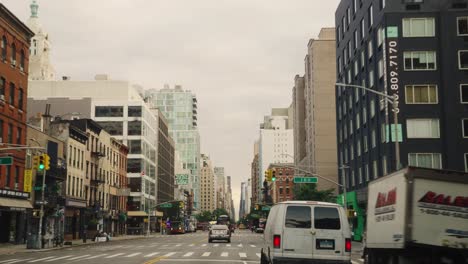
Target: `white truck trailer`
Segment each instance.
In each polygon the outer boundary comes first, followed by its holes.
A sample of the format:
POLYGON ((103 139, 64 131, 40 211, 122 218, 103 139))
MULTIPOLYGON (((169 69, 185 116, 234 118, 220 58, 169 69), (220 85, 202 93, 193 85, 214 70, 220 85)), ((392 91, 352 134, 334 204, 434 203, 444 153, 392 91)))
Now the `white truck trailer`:
POLYGON ((366 246, 365 253, 367 263, 372 264, 380 263, 404 264, 408 263, 415 264, 468 264, 468 173, 409 167, 369 183, 368 189, 366 246))

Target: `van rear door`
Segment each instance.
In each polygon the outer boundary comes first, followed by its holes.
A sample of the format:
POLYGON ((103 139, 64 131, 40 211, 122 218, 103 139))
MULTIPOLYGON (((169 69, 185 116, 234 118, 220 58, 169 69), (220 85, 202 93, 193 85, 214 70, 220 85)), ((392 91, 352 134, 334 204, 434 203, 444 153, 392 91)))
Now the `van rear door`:
POLYGON ((312 208, 308 205, 288 205, 286 210, 282 241, 283 257, 298 258, 304 258, 308 259, 312 258, 312 254, 313 238, 311 234, 312 222, 312 208))
POLYGON ((337 207, 315 205, 313 208, 313 219, 314 219, 312 228, 314 236, 313 243, 313 259, 333 259, 333 257, 342 256, 346 255, 345 250, 345 239, 343 230, 345 225, 341 223, 341 219, 339 211, 337 207))

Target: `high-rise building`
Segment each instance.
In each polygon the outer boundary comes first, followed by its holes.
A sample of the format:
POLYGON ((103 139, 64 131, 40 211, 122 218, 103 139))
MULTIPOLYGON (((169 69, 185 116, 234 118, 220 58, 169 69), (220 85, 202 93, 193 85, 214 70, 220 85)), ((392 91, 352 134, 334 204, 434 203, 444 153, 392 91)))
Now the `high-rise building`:
POLYGON ((216 167, 214 168, 214 172, 216 179, 216 195, 217 199, 216 204, 216 208, 222 208, 226 209, 225 202, 225 192, 226 188, 225 175, 224 167, 216 167))
POLYGON ((239 219, 243 218, 245 216, 246 212, 246 206, 245 208, 246 202, 246 192, 245 194, 246 188, 246 182, 241 182, 241 187, 240 191, 241 197, 240 195, 239 212, 239 219))
MULTIPOLYGON (((335 32, 334 28, 322 28, 317 38, 309 41, 307 54, 304 59, 305 63, 305 73, 304 77, 296 76, 293 92, 293 102, 295 126, 294 132, 295 158, 295 166, 304 170, 315 173, 322 177, 337 182, 336 135, 335 94, 335 61, 329 59, 335 57, 336 46, 335 39, 335 32)), ((338 186, 331 182, 322 179, 317 182, 317 189, 321 190, 326 189, 333 189, 338 190, 338 186)))
POLYGON ((158 118, 158 141, 157 174, 157 202, 158 204, 174 200, 175 171, 175 167, 174 163, 175 159, 175 144, 173 140, 169 134, 168 125, 167 121, 164 116, 159 109, 152 109, 153 114, 158 118))
POLYGON ((190 181, 194 194, 194 207, 198 209, 200 196, 199 174, 200 168, 200 138, 197 126, 197 101, 196 97, 191 91, 183 90, 181 86, 176 85, 174 89, 170 89, 167 85, 162 90, 151 90, 147 91, 148 99, 152 107, 158 108, 164 115, 168 121, 170 137, 174 138, 176 149, 179 153, 183 168, 190 170, 190 181))
POLYGON ((255 141, 254 146, 254 156, 253 160, 251 164, 251 195, 252 199, 251 200, 252 205, 258 204, 260 202, 259 197, 260 190, 259 177, 260 168, 259 167, 259 141, 255 141))
MULTIPOLYGON (((33 32, 2 4, 0 3, 0 106, 0 137, 3 148, 18 145, 30 145, 26 140, 26 101, 28 90, 27 74, 29 67, 29 59, 28 52, 33 32)), ((8 242, 23 243, 26 236, 26 221, 32 207, 29 200, 31 191, 27 186, 31 186, 31 178, 25 179, 26 152, 22 150, 4 150, 5 155, 9 154, 12 158, 11 165, 0 165, 0 227, 0 243, 8 242)))
POLYGON ((232 197, 232 191, 231 180, 231 176, 226 176, 226 210, 230 215, 232 220, 233 219, 235 218, 235 211, 233 202, 232 197))
POLYGON ((292 114, 289 108, 273 108, 270 116, 265 116, 264 121, 260 126, 260 130, 258 162, 259 166, 258 185, 258 197, 261 198, 264 196, 260 193, 260 189, 263 188, 264 174, 270 164, 275 163, 294 163, 294 142, 292 122, 292 114))
POLYGON ((251 179, 248 179, 246 183, 246 187, 245 192, 246 193, 245 198, 245 214, 251 213, 250 212, 251 206, 251 179))
MULTIPOLYGON (((367 0, 358 1, 350 0, 341 0, 335 14, 336 30, 337 82, 364 86, 370 89, 398 97, 398 105, 396 111, 382 97, 365 90, 341 87, 337 89, 336 100, 339 163, 349 166, 348 170, 340 171, 340 182, 348 186, 347 202, 364 210, 366 203, 368 182, 408 165, 413 166, 468 171, 468 84, 467 74, 468 68, 468 54, 466 43, 468 32, 468 4, 467 0, 455 1, 428 0, 422 1, 407 0, 399 1, 367 0), (395 133, 394 116, 397 112, 397 132, 395 133), (397 147, 396 141, 399 141, 399 156, 396 151, 397 147), (398 155, 400 162, 396 163, 398 155)), ((365 221, 358 214, 358 224, 365 221)))
POLYGON ((214 174, 212 162, 208 156, 204 154, 201 154, 201 162, 200 169, 201 167, 200 182, 200 194, 201 200, 200 198, 201 203, 200 208, 201 211, 208 211, 212 212, 216 209, 215 181, 215 174, 214 174))
POLYGON ((27 26, 34 32, 34 36, 31 40, 31 44, 29 54, 29 80, 53 80, 57 77, 53 66, 50 59, 51 47, 50 37, 46 30, 43 28, 39 20, 38 14, 39 6, 36 0, 33 0, 30 6, 31 10, 31 15, 27 22, 27 26))
POLYGON ((97 75, 94 81, 73 81, 68 79, 56 81, 30 81, 31 88, 28 99, 28 111, 29 117, 34 117, 36 113, 41 113, 47 104, 51 104, 50 114, 55 117, 90 118, 94 120, 113 137, 129 147, 127 170, 128 184, 131 192, 128 201, 128 216, 132 225, 127 230, 131 233, 138 230, 143 231, 144 221, 147 217, 147 212, 157 204, 158 160, 158 147, 160 119, 157 112, 150 108, 143 100, 140 93, 126 81, 117 81, 111 80, 105 75, 97 75))

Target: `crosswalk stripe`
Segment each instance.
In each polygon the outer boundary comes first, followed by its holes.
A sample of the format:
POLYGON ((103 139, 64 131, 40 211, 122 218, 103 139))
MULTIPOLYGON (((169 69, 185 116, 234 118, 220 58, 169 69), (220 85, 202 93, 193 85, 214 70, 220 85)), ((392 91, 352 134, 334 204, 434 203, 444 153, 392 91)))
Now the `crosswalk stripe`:
POLYGON ((247 257, 246 253, 240 252, 239 255, 240 258, 247 258, 247 257))
POLYGON ((80 258, 84 258, 92 255, 84 255, 82 256, 78 256, 73 258, 67 259, 70 260, 75 260, 80 258))
POLYGON ((97 255, 85 258, 84 260, 93 259, 105 256, 109 255, 107 254, 101 254, 97 255))
POLYGON ((214 244, 214 247, 218 247, 220 245, 218 244, 214 244))
POLYGON ((231 247, 231 244, 226 244, 226 247, 231 247))
POLYGON ((176 254, 176 252, 171 252, 164 255, 164 256, 168 257, 172 256, 176 254))
POLYGON ((257 246, 253 245, 249 245, 254 248, 257 246))
POLYGON ((156 252, 143 256, 146 257, 151 257, 160 253, 161 252, 156 252))
POLYGON ((192 247, 196 245, 195 244, 191 244, 188 246, 192 247))
POLYGON ((180 245, 182 244, 178 244, 174 246, 179 247, 182 246, 180 245))
POLYGON ((207 244, 202 244, 202 248, 203 247, 207 246, 207 244))
POLYGON ((53 258, 56 256, 49 256, 51 257, 47 257, 39 259, 28 261, 28 263, 32 263, 41 261, 53 258))
POLYGON ((243 245, 242 244, 238 244, 238 247, 243 247, 243 245))
POLYGON ((24 259, 16 260, 8 262, 8 264, 19 263, 20 262, 24 262, 28 260, 31 260, 33 258, 27 258, 29 259, 24 259))
POLYGON ((256 253, 257 257, 260 258, 261 256, 261 254, 260 253, 256 253))
POLYGON ((184 255, 182 256, 185 257, 189 257, 193 255, 195 253, 193 252, 189 252, 184 255))
POLYGON ((202 254, 202 257, 206 257, 210 256, 211 252, 206 252, 202 254))
POLYGON ((130 258, 128 257, 133 257, 141 254, 141 252, 137 252, 126 256, 127 257, 130 258))
POLYGON ((4 263, 18 260, 19 259, 12 259, 8 260, 0 261, 0 263, 4 263))
POLYGON ((228 255, 228 252, 222 252, 221 257, 228 257, 229 253, 228 255))
POLYGON ((72 255, 66 255, 68 256, 64 256, 51 259, 44 261, 46 262, 50 262, 62 259, 68 258, 74 256, 72 255))
POLYGON ((124 255, 124 253, 119 253, 105 257, 106 258, 112 258, 122 255, 124 255))

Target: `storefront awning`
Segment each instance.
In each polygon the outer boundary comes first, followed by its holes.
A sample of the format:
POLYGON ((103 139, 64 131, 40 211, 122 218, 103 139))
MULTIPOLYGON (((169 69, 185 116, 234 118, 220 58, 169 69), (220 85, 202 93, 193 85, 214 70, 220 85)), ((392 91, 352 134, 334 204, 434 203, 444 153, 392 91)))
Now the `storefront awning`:
POLYGON ((136 216, 142 217, 146 217, 149 215, 146 212, 142 211, 128 211, 127 214, 129 217, 136 216))
POLYGON ((31 209, 33 208, 29 200, 24 200, 5 198, 0 198, 0 207, 20 208, 27 208, 31 209))

